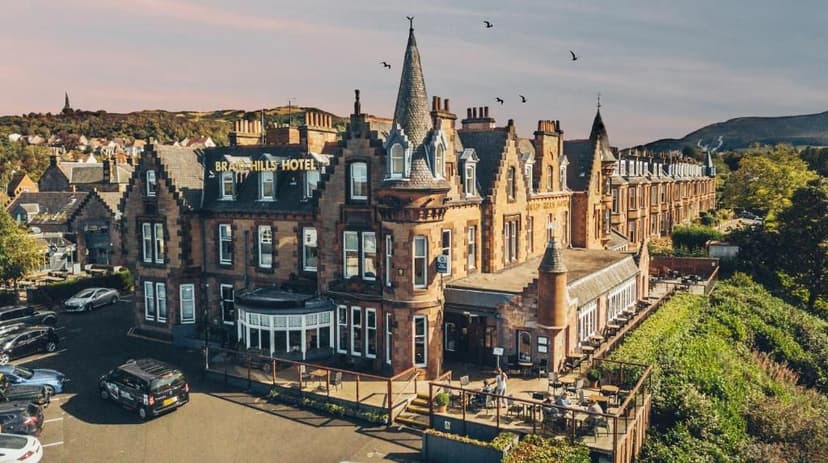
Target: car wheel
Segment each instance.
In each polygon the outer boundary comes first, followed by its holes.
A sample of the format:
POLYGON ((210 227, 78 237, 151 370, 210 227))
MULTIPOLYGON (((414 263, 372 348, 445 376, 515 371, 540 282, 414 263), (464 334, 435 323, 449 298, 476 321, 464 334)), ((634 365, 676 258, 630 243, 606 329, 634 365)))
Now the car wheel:
POLYGON ((148 413, 145 407, 139 407, 138 410, 138 414, 140 419, 145 420, 148 418, 148 413))
POLYGON ((101 387, 100 391, 100 395, 101 399, 105 400, 109 400, 110 399, 110 395, 108 391, 105 387, 101 387))
POLYGON ((8 354, 7 353, 4 353, 0 354, 0 365, 5 365, 9 362, 10 358, 8 354))
POLYGON ((110 302, 111 305, 113 305, 117 303, 118 303, 118 297, 113 297, 110 302))
POLYGON ((53 386, 49 385, 45 385, 46 392, 49 397, 53 396, 55 394, 55 390, 53 386))
POLYGON ((57 320, 55 319, 57 318, 53 317, 49 316, 51 317, 46 317, 43 321, 44 324, 47 325, 55 325, 57 320))
POLYGON ((53 341, 49 341, 48 343, 47 341, 45 348, 47 352, 55 352, 57 348, 57 344, 53 341))
POLYGON ((84 306, 84 311, 89 312, 91 312, 93 308, 92 304, 90 303, 89 303, 84 306))

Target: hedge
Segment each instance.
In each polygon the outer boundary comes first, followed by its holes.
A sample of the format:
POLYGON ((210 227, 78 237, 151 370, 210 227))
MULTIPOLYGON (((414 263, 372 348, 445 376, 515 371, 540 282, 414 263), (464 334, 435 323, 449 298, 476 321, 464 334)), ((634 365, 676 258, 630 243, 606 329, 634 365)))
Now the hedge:
POLYGON ((372 410, 377 410, 377 407, 372 407, 364 406, 360 408, 348 406, 331 401, 318 399, 311 396, 303 396, 302 394, 280 388, 273 388, 268 395, 267 399, 272 402, 277 402, 304 407, 324 412, 334 416, 355 418, 369 423, 381 425, 389 424, 389 417, 387 413, 372 410))
POLYGON ((685 249, 690 253, 704 249, 707 242, 711 240, 721 240, 722 234, 714 228, 708 226, 692 224, 685 226, 675 226, 671 234, 674 250, 679 249, 685 249))
POLYGON ((17 304, 18 300, 17 295, 15 291, 0 291, 0 306, 4 306, 17 304))
POLYGON ((123 292, 130 292, 134 290, 134 281, 129 271, 125 269, 114 274, 92 277, 72 279, 57 283, 34 288, 27 290, 29 303, 38 304, 53 305, 58 304, 84 289, 92 287, 102 287, 113 288, 123 292))

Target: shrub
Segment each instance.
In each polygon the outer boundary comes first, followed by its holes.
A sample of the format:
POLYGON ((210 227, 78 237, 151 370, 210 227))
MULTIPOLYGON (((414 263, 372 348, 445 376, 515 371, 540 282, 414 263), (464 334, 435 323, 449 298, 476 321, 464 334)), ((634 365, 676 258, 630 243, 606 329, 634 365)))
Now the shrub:
POLYGON ((717 230, 709 226, 692 224, 690 225, 674 227, 671 237, 673 243, 674 249, 686 249, 689 253, 703 251, 707 242, 711 240, 721 240, 722 234, 717 230))
POLYGON ((528 435, 503 459, 503 463, 590 463, 590 453, 587 447, 582 445, 572 444, 565 440, 555 439, 548 439, 535 435, 528 435))
POLYGON ((590 380, 590 381, 595 382, 599 381, 601 378, 601 371, 595 368, 588 370, 586 377, 590 380))

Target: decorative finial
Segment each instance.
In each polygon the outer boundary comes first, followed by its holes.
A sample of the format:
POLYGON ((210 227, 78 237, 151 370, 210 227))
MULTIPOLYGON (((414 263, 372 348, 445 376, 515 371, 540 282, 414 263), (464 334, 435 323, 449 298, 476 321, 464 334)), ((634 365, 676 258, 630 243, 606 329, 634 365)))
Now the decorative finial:
POLYGON ((359 89, 355 89, 354 115, 358 115, 361 114, 360 94, 360 90, 359 89))
POLYGON ((414 30, 413 25, 414 16, 406 16, 410 23, 410 31, 412 31, 414 30))
POLYGON ((600 92, 598 92, 597 97, 597 107, 600 111, 601 104, 600 99, 601 99, 601 95, 600 92))

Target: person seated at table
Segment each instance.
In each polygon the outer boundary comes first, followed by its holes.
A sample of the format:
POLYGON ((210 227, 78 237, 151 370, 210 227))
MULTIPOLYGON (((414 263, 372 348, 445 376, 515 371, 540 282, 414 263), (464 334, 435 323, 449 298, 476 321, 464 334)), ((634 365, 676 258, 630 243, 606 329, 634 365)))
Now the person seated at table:
POLYGON ((601 407, 596 400, 592 399, 589 400, 589 405, 587 409, 587 412, 592 413, 604 414, 604 410, 601 407))
POLYGON ((567 407, 572 406, 571 402, 568 397, 568 393, 564 391, 557 399, 555 404, 558 406, 567 407))

